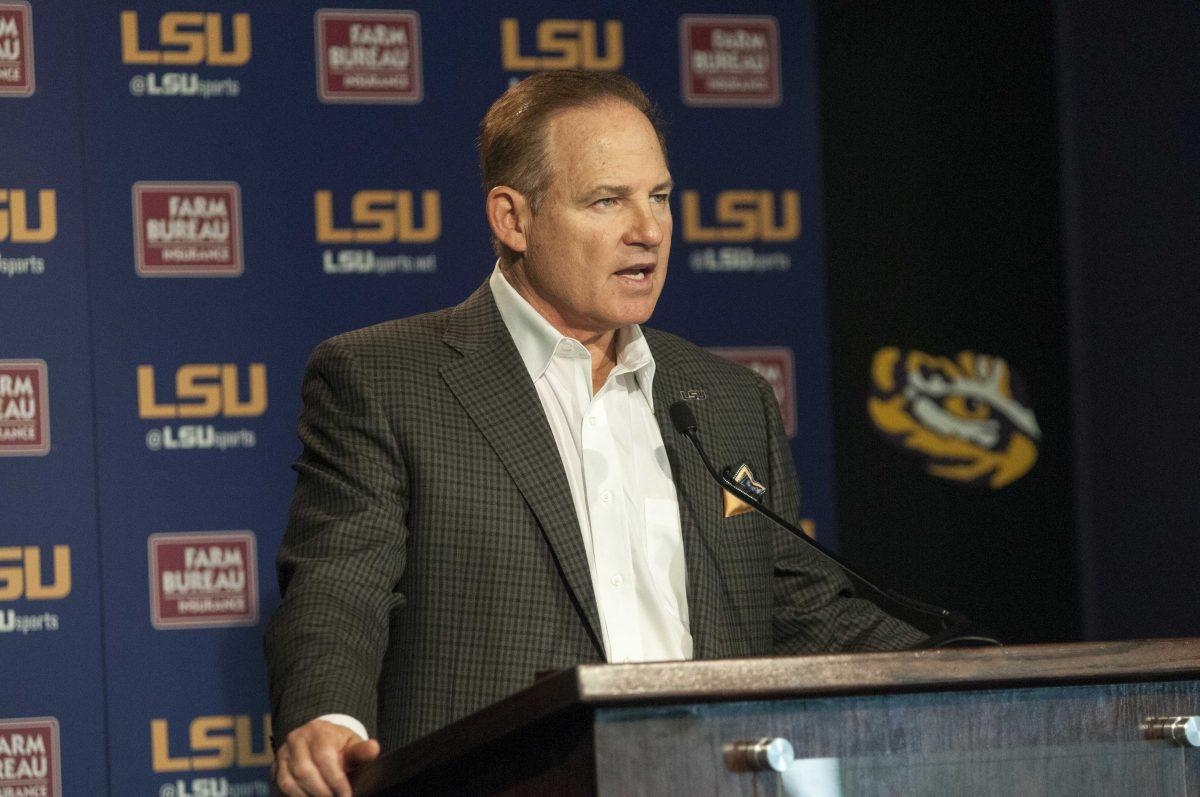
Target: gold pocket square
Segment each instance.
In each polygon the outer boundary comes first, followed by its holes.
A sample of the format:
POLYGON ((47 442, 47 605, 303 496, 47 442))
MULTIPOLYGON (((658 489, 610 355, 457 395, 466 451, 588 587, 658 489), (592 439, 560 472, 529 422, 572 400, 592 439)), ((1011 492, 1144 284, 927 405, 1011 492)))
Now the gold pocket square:
MULTIPOLYGON (((731 478, 748 493, 757 498, 761 498, 766 492, 766 487, 755 479, 753 474, 748 465, 743 462, 731 478)), ((754 511, 752 506, 727 489, 723 491, 724 517, 728 518, 754 511)))
POLYGON ((723 490, 724 510, 724 517, 728 518, 754 511, 751 506, 727 490, 723 490))

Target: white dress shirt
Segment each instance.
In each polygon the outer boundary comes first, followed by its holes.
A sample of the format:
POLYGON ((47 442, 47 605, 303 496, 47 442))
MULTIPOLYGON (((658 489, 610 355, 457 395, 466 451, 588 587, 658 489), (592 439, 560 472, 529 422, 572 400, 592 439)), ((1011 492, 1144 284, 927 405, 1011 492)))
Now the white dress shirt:
MULTIPOLYGON (((653 356, 637 324, 617 330, 617 360, 604 385, 593 394, 591 353, 579 341, 562 335, 508 283, 497 264, 489 280, 493 298, 538 394, 563 464, 587 556, 607 661, 624 662, 690 659, 694 650, 688 619, 685 564, 677 496, 661 434, 653 412, 652 387, 655 370, 653 356)), ((320 718, 352 729, 365 739, 367 735, 362 723, 348 715, 332 714, 320 718)))
POLYGON ((607 658, 611 662, 678 660, 692 658, 692 640, 689 629, 684 556, 677 497, 661 434, 653 412, 652 385, 656 364, 639 326, 633 325, 617 330, 617 362, 604 384, 593 396, 592 359, 585 345, 560 333, 516 292, 496 266, 489 282, 496 304, 537 391, 562 460, 588 560, 607 658))

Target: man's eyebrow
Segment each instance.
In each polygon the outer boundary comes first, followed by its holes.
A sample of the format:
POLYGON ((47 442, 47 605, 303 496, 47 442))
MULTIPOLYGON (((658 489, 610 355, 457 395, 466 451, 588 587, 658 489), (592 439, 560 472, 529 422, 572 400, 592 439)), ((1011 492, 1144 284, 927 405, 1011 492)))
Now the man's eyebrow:
POLYGON ((609 196, 627 196, 631 194, 633 190, 630 186, 624 185, 599 185, 592 188, 583 195, 588 198, 602 195, 609 196))
MULTIPOLYGON (((582 195, 582 198, 590 198, 598 196, 613 196, 622 197, 631 195, 633 192, 633 187, 626 185, 600 185, 592 188, 582 195)), ((659 183, 650 189, 650 194, 656 194, 673 189, 674 185, 673 180, 669 179, 659 183)))

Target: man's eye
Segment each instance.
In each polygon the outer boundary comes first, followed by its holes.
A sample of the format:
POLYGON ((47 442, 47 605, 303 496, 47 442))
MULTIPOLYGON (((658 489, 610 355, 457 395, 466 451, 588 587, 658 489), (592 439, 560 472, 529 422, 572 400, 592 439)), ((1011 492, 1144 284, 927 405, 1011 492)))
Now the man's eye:
POLYGON ((617 200, 613 197, 607 197, 596 200, 594 204, 601 207, 609 207, 615 205, 617 200))
POLYGON ((668 202, 670 194, 666 193, 662 193, 658 194, 651 195, 651 200, 659 204, 665 204, 668 202))

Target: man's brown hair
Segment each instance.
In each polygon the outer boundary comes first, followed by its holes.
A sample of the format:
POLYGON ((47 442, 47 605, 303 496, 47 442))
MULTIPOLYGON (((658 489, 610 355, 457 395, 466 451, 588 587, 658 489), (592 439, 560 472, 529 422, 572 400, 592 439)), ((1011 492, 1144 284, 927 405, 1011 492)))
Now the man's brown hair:
MULTIPOLYGON (((547 151, 547 128, 551 117, 560 112, 613 100, 627 103, 645 115, 654 128, 666 159, 666 148, 662 121, 657 109, 635 82, 619 73, 576 70, 557 70, 535 74, 513 85, 492 104, 481 122, 477 144, 479 151, 482 186, 485 196, 497 185, 510 186, 525 195, 535 213, 554 175, 547 151)), ((493 236, 493 244, 499 256, 512 255, 493 236)))

